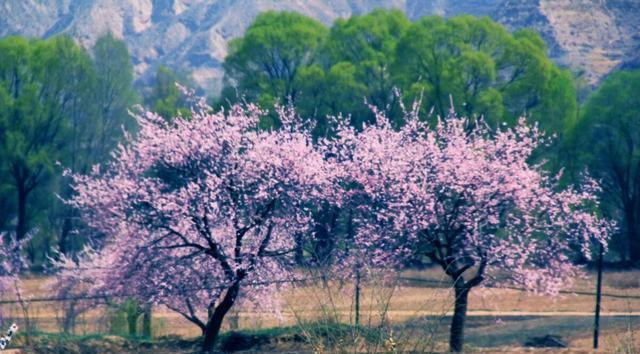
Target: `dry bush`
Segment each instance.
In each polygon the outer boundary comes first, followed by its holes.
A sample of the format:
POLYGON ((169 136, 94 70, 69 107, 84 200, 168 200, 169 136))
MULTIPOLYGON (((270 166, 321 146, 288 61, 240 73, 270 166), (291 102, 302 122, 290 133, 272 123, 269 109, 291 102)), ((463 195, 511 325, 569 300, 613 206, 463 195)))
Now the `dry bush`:
POLYGON ((640 273, 637 271, 618 271, 616 272, 605 272, 604 277, 604 281, 605 285, 613 288, 624 289, 636 289, 640 288, 640 273))
POLYGON ((442 302, 430 297, 412 303, 411 310, 403 311, 402 318, 392 318, 397 314, 389 310, 394 304, 394 299, 401 297, 406 290, 397 276, 371 274, 361 279, 359 323, 356 324, 355 295, 355 278, 336 279, 331 269, 321 268, 308 269, 310 279, 320 279, 312 284, 297 287, 293 290, 298 296, 288 298, 287 310, 292 313, 301 332, 316 353, 327 353, 434 352, 438 344, 437 332, 445 324, 443 320, 451 305, 442 306, 442 302), (437 314, 424 318, 422 326, 405 326, 400 320, 413 317, 419 317, 426 311, 437 314))

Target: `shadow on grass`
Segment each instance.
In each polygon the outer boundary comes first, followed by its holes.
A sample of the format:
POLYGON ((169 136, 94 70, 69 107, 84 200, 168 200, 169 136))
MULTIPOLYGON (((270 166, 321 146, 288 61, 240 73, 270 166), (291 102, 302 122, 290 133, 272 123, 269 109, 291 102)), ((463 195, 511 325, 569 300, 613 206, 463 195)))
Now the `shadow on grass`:
MULTIPOLYGON (((486 316, 467 317, 465 335, 465 344, 471 347, 489 347, 522 346, 529 338, 550 335, 557 335, 567 340, 589 337, 593 334, 593 318, 577 316, 508 316, 502 317, 486 316)), ((640 319, 623 316, 617 317, 601 317, 601 328, 611 329, 616 328, 622 329, 627 327, 630 323, 635 324, 639 323, 640 319)), ((419 327, 431 330, 428 326, 434 321, 428 317, 409 321, 398 325, 398 331, 405 331, 412 330, 416 333, 420 332, 419 327)), ((436 341, 446 342, 448 336, 448 325, 450 321, 450 316, 441 320, 442 326, 438 328, 436 334, 436 341)))
MULTIPOLYGON (((221 336, 217 346, 220 352, 309 353, 313 352, 313 346, 309 344, 312 336, 314 340, 323 339, 327 344, 326 348, 339 347, 341 340, 347 342, 354 334, 366 341, 379 341, 379 330, 375 328, 361 327, 357 328, 344 324, 311 323, 304 326, 304 332, 299 326, 225 332, 221 336)), ((521 347, 529 338, 551 334, 561 336, 567 340, 589 337, 592 332, 592 317, 563 316, 551 317, 532 316, 504 317, 500 319, 490 316, 474 316, 467 318, 466 343, 470 348, 521 347)), ((101 334, 71 335, 48 333, 29 333, 29 344, 24 343, 24 333, 12 342, 12 347, 21 347, 30 353, 96 353, 198 353, 201 342, 199 338, 185 339, 175 336, 167 336, 148 340, 101 334)), ((409 333, 416 338, 434 334, 434 318, 425 317, 393 325, 394 331, 409 333)), ((626 328, 630 322, 637 324, 640 319, 620 316, 601 318, 602 328, 626 328)), ((449 318, 440 318, 441 325, 435 330, 435 341, 445 343, 448 337, 448 326, 449 318)))

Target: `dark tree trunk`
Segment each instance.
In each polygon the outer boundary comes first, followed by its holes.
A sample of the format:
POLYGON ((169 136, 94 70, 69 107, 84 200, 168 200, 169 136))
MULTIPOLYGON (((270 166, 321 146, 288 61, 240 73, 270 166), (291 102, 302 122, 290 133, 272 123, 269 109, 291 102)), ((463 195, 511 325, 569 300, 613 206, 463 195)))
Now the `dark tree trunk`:
POLYGON ((26 188, 22 183, 18 183, 18 216, 16 230, 16 236, 17 240, 23 240, 27 232, 27 214, 26 210, 27 200, 28 193, 26 188))
POLYGON ((135 309, 130 309, 128 310, 126 315, 128 327, 128 332, 129 336, 134 337, 138 336, 137 335, 137 325, 139 314, 137 306, 137 304, 135 309))
POLYGON ((314 228, 315 239, 314 246, 314 259, 317 263, 326 265, 331 263, 336 241, 334 232, 339 212, 334 208, 326 208, 321 210, 316 217, 316 224, 314 228))
POLYGON ((595 311, 594 327, 593 348, 596 349, 598 348, 599 333, 600 325, 600 316, 602 288, 602 272, 604 252, 604 248, 602 244, 599 244, 599 250, 597 264, 598 269, 597 278, 596 300, 595 311))
POLYGON ((640 208, 635 198, 629 198, 623 203, 624 211, 624 218, 625 230, 624 234, 625 240, 623 241, 625 247, 622 251, 623 254, 622 259, 626 254, 629 265, 638 265, 640 262, 640 225, 638 225, 638 212, 640 212, 640 208))
POLYGON ((218 337, 224 317, 232 307, 239 293, 240 284, 238 280, 228 289, 222 301, 216 306, 214 311, 210 314, 204 333, 204 339, 202 349, 203 352, 212 352, 218 337))
MULTIPOLYGON (((640 263, 640 229, 636 225, 632 225, 628 233, 629 251, 629 260, 631 264, 635 266, 640 263)), ((635 219, 634 222, 635 224, 635 219)))
POLYGON ((70 218, 72 213, 68 213, 65 217, 60 234, 58 242, 58 248, 60 252, 65 255, 68 255, 68 237, 71 231, 72 227, 70 218))
POLYGON ((304 265, 305 261, 304 260, 304 241, 303 237, 305 237, 300 233, 295 235, 295 241, 296 245, 295 250, 295 261, 297 265, 304 265))
POLYGON ((464 285, 455 285, 455 306, 450 329, 450 341, 449 343, 451 352, 461 352, 463 348, 464 338, 464 328, 468 302, 468 296, 470 289, 464 285))
POLYGON ((143 311, 142 328, 142 333, 143 337, 147 339, 151 339, 152 337, 152 305, 150 304, 145 304, 144 307, 143 311))

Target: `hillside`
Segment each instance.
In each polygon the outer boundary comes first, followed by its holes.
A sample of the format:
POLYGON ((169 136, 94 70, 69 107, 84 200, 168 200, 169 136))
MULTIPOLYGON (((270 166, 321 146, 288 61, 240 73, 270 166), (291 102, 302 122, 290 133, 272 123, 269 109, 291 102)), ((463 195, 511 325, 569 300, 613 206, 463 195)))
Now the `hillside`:
POLYGON ((163 64, 178 70, 184 69, 193 72, 193 79, 206 90, 216 90, 221 76, 221 64, 226 54, 226 44, 229 39, 240 35, 259 12, 267 10, 294 10, 313 17, 328 25, 336 18, 366 12, 378 7, 393 7, 401 9, 412 19, 433 14, 448 16, 467 14, 491 17, 512 29, 530 27, 541 33, 548 45, 553 58, 562 65, 571 67, 575 70, 584 69, 590 82, 595 83, 618 65, 637 66, 640 43, 640 1, 634 0, 290 0, 2 0, 0 4, 0 36, 21 35, 46 38, 61 33, 73 36, 85 45, 89 45, 104 32, 111 31, 117 37, 126 39, 133 57, 136 77, 142 81, 147 80, 158 65, 163 64))

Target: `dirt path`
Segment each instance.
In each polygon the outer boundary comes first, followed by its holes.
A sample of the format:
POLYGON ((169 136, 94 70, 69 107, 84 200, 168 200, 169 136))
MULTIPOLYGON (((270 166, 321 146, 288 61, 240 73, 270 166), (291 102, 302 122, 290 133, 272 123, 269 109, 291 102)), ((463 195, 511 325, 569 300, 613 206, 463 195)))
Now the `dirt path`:
MULTIPOLYGON (((571 311, 549 311, 545 312, 535 311, 500 311, 478 310, 471 310, 466 313, 471 317, 566 317, 590 317, 594 316, 594 312, 571 311)), ((427 317, 452 316, 453 312, 410 310, 390 310, 385 313, 389 316, 414 317, 427 317)), ((640 317, 640 312, 635 311, 633 312, 601 312, 600 317, 640 317)), ((243 318, 260 317, 271 313, 264 311, 254 311, 250 312, 241 312, 239 313, 243 318)), ((179 317, 179 315, 172 313, 167 312, 154 315, 154 317, 167 318, 179 317)), ((299 310, 296 314, 318 314, 323 313, 319 310, 299 310)), ((348 316, 353 314, 353 312, 347 311, 333 311, 332 314, 337 314, 341 316, 348 316)), ((376 315, 377 312, 360 311, 362 316, 371 315, 376 315)), ((294 316, 294 314, 283 310, 282 315, 286 317, 289 316, 294 316)))

